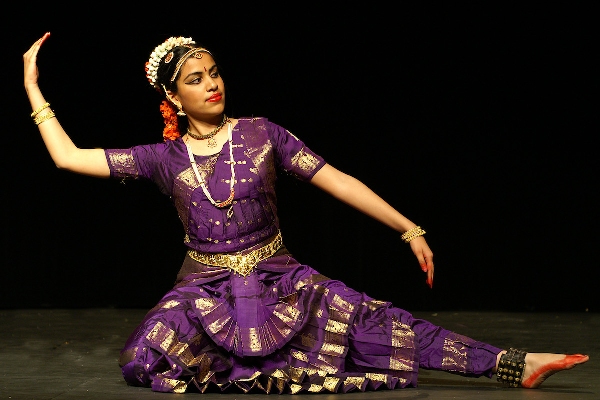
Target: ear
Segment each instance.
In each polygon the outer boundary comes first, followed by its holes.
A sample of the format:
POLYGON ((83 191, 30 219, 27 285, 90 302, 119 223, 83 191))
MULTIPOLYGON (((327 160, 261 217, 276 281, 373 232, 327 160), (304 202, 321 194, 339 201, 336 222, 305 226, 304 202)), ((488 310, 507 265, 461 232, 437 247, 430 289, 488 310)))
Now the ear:
POLYGON ((178 98, 177 94, 176 94, 171 91, 166 91, 166 96, 169 101, 179 109, 181 109, 181 103, 178 98))

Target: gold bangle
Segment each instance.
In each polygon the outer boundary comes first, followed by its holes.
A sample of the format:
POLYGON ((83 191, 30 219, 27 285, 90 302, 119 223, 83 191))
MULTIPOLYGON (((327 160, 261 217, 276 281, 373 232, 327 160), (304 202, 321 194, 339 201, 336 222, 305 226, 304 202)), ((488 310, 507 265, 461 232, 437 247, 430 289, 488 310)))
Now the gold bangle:
POLYGON ((408 243, 412 240, 420 236, 423 236, 426 232, 419 226, 417 226, 405 232, 401 235, 401 239, 406 243, 408 243))
POLYGON ((47 102, 40 107, 32 112, 31 115, 32 119, 34 117, 38 114, 45 109, 50 106, 50 103, 47 102))
POLYGON ((44 114, 40 116, 37 116, 34 120, 35 124, 38 125, 50 119, 55 117, 55 116, 54 112, 50 111, 50 112, 44 114))

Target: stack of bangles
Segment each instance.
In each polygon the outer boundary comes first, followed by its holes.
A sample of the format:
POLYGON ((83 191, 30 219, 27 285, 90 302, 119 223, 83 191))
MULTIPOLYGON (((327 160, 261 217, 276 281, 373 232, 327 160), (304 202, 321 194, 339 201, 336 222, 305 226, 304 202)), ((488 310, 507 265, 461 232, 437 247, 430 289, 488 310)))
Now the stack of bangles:
POLYGON ((408 243, 412 240, 420 236, 423 236, 426 232, 419 226, 417 226, 405 232, 401 235, 401 239, 406 243, 408 243))
POLYGON ((38 125, 54 117, 56 117, 55 116, 54 112, 50 109, 49 110, 50 103, 46 103, 42 105, 42 106, 35 110, 31 113, 31 116, 34 120, 34 124, 38 125), (48 112, 46 112, 40 115, 41 111, 48 109, 48 112))

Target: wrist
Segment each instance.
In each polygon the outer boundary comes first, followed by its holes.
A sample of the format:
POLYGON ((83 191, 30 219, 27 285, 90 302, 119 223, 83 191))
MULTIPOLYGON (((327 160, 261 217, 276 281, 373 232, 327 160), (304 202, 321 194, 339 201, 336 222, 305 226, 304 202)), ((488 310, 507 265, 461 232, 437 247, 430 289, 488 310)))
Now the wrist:
POLYGON ((420 226, 416 226, 413 228, 408 230, 401 235, 401 239, 406 243, 408 243, 412 240, 418 237, 422 236, 426 233, 420 226))
POLYGON ((25 83, 24 86, 27 93, 28 93, 33 90, 39 90, 39 87, 37 82, 33 83, 25 83))

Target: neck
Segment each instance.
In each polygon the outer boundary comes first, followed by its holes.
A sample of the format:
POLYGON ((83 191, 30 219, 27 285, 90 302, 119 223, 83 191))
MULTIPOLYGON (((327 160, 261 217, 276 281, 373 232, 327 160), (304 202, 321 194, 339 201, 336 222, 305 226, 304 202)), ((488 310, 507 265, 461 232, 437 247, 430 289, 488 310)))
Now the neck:
POLYGON ((194 120, 188 119, 188 127, 187 132, 190 136, 194 137, 199 136, 201 137, 217 133, 224 125, 227 119, 226 115, 223 112, 223 114, 215 118, 210 121, 194 120))

